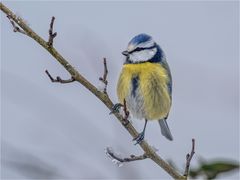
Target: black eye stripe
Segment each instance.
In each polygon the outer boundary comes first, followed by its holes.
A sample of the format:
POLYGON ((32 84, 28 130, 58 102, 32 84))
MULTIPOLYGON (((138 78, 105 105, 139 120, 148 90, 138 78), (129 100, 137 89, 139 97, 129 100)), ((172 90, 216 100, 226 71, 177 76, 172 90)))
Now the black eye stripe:
POLYGON ((150 47, 142 48, 138 47, 135 49, 129 52, 129 54, 133 53, 134 52, 143 51, 141 50, 151 49, 157 46, 156 45, 154 42, 154 45, 150 47))

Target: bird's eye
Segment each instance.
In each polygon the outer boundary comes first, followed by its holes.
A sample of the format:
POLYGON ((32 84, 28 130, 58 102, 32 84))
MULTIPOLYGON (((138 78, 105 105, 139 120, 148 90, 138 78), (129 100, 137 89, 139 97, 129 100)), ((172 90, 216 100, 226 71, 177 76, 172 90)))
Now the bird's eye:
POLYGON ((156 47, 156 44, 152 45, 154 46, 146 47, 138 47, 130 52, 129 53, 137 52, 140 51, 148 49, 152 49, 156 47))
POLYGON ((130 52, 128 53, 131 53, 139 51, 146 49, 144 48, 137 47, 137 48, 133 50, 130 52))
POLYGON ((146 48, 142 48, 138 47, 133 51, 140 51, 145 49, 146 48))

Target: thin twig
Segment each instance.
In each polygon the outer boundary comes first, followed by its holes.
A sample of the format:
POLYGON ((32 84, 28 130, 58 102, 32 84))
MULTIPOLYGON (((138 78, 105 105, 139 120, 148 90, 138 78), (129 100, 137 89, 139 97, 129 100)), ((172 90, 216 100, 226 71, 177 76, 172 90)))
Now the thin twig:
POLYGON ((106 58, 103 59, 104 68, 104 72, 103 77, 99 77, 99 79, 102 83, 103 81, 104 87, 104 89, 103 91, 106 95, 107 93, 107 87, 108 83, 107 79, 108 71, 107 65, 106 58))
POLYGON ((57 36, 57 32, 54 32, 53 34, 53 26, 55 18, 54 16, 53 16, 50 23, 49 35, 48 46, 51 47, 53 46, 53 39, 57 36))
POLYGON ((192 148, 190 154, 188 153, 186 156, 186 163, 184 175, 186 177, 188 177, 190 165, 191 160, 195 153, 195 139, 192 139, 192 148))
POLYGON ((58 76, 57 75, 56 79, 53 78, 48 71, 49 70, 45 70, 45 72, 48 76, 52 82, 56 82, 65 84, 66 83, 70 83, 75 81, 75 80, 72 76, 71 79, 64 80, 62 79, 58 76))
POLYGON ((25 35, 27 35, 25 32, 25 31, 18 27, 12 19, 13 18, 9 15, 7 15, 7 17, 12 25, 13 29, 14 32, 18 32, 21 33, 25 35))
POLYGON ((106 148, 106 152, 108 156, 109 155, 112 159, 116 159, 118 161, 122 163, 125 162, 129 162, 134 161, 147 159, 148 158, 146 154, 141 155, 137 156, 135 155, 130 155, 130 157, 126 158, 122 158, 115 154, 110 148, 106 148))
POLYGON ((126 101, 124 98, 123 106, 124 116, 123 121, 124 119, 123 124, 124 126, 125 124, 125 126, 129 124, 130 121, 128 119, 129 115, 129 111, 127 110, 126 101))

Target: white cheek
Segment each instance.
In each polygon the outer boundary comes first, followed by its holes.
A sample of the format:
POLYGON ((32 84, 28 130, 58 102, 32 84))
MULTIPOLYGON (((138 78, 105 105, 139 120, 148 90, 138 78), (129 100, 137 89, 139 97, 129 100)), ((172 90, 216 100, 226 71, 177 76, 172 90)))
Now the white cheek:
POLYGON ((135 52, 131 54, 130 55, 129 57, 131 61, 136 62, 141 61, 145 61, 149 60, 156 54, 157 50, 156 48, 152 49, 149 49, 136 52, 135 52))

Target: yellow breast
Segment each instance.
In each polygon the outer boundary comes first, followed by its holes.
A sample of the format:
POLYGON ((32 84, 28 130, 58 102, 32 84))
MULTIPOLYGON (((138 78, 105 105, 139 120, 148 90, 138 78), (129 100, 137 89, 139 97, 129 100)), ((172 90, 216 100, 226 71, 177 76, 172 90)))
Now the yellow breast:
POLYGON ((155 63, 145 62, 146 63, 132 64, 126 64, 124 65, 118 81, 117 92, 120 104, 121 102, 122 104, 125 98, 130 111, 137 111, 131 114, 141 113, 144 118, 150 120, 160 119, 164 118, 168 115, 171 105, 171 99, 168 91, 168 87, 167 83, 169 82, 169 78, 165 69, 159 63, 155 63), (142 97, 142 101, 136 100, 136 102, 133 102, 134 98, 132 93, 133 89, 132 79, 138 77, 138 86, 136 90, 138 94, 138 99, 142 97), (137 103, 143 103, 140 105, 137 103), (131 107, 135 105, 137 107, 131 107))

